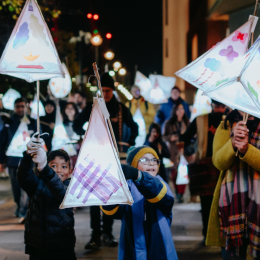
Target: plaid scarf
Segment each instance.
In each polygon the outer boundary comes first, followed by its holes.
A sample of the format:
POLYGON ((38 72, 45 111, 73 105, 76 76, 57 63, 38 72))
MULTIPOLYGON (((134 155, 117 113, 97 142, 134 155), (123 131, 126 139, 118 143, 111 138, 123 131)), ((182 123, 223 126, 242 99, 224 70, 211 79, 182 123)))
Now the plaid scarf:
MULTIPOLYGON (((239 253, 239 247, 243 244, 243 240, 247 239, 251 247, 251 252, 253 256, 256 256, 256 251, 260 251, 260 173, 256 171, 249 165, 243 161, 238 157, 232 166, 228 169, 221 185, 221 189, 219 203, 219 210, 221 237, 226 237, 226 250, 231 250, 235 248, 239 253)), ((250 134, 249 143, 259 149, 260 149, 260 123, 255 131, 250 134)))

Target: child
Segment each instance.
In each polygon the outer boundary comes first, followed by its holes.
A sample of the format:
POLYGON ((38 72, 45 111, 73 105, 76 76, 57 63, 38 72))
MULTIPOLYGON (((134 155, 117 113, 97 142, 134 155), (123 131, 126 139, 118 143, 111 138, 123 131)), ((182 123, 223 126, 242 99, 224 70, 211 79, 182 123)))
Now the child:
POLYGON ((51 151, 48 156, 48 165, 46 154, 41 145, 43 141, 40 137, 38 140, 35 136, 37 132, 32 138, 27 145, 27 151, 23 153, 23 157, 21 160, 17 173, 17 179, 22 189, 28 194, 29 200, 28 210, 25 221, 25 253, 30 255, 30 260, 60 260, 72 260, 76 259, 74 248, 76 239, 74 229, 74 216, 73 209, 66 209, 60 210, 59 207, 65 195, 67 187, 70 181, 69 177, 71 172, 70 169, 70 159, 67 153, 62 150, 51 151), (32 161, 36 163, 38 172, 35 175, 32 168, 32 161))
POLYGON ((134 203, 132 206, 126 205, 117 205, 101 206, 101 210, 106 214, 111 216, 116 219, 122 219, 122 224, 120 238, 118 257, 119 260, 148 260, 177 260, 178 258, 175 249, 170 228, 172 217, 172 210, 174 199, 171 191, 167 183, 165 183, 161 177, 157 175, 159 169, 160 161, 156 152, 151 148, 147 146, 142 146, 129 150, 127 157, 127 161, 128 165, 121 165, 128 184, 130 191, 133 197, 134 203))

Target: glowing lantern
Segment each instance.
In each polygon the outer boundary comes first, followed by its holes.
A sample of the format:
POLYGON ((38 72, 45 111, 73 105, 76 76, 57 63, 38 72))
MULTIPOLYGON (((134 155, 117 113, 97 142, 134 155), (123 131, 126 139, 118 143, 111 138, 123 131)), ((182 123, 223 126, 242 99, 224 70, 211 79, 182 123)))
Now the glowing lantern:
POLYGON ((254 31, 255 23, 255 19, 259 19, 251 16, 248 22, 247 22, 226 38, 219 43, 213 47, 207 52, 191 63, 182 69, 175 73, 177 76, 182 78, 186 81, 198 88, 202 90, 206 90, 210 87, 215 85, 223 77, 225 77, 225 75, 239 59, 241 57, 246 53, 248 44, 250 39, 251 31, 254 31))
POLYGON ((149 79, 142 74, 141 72, 137 71, 135 81, 135 85, 139 87, 140 88, 140 92, 144 99, 153 104, 159 104, 167 102, 167 100, 170 96, 172 87, 174 87, 176 80, 176 78, 172 77, 167 77, 160 75, 151 75, 150 74, 149 79))
POLYGON ((10 110, 14 110, 14 103, 16 99, 21 97, 20 93, 19 92, 15 90, 10 88, 4 95, 2 99, 2 103, 4 108, 10 110))
POLYGON ((22 119, 20 124, 15 134, 12 139, 10 144, 6 152, 6 156, 19 157, 23 157, 23 153, 27 148, 26 149, 26 145, 30 140, 30 136, 28 132, 28 125, 30 122, 26 116, 22 119))
POLYGON ((70 92, 72 87, 72 83, 70 75, 65 64, 63 62, 62 64, 62 68, 65 74, 65 78, 56 78, 50 79, 49 83, 50 89, 55 98, 63 98, 67 96, 70 92))
POLYGON ((146 136, 146 127, 144 119, 142 114, 139 108, 137 108, 135 113, 133 117, 133 120, 137 123, 139 128, 138 129, 138 135, 135 140, 136 147, 141 146, 144 144, 146 136))
POLYGON ((254 44, 243 57, 240 58, 229 70, 224 77, 219 80, 219 82, 204 92, 208 96, 234 109, 237 109, 259 118, 260 118, 260 93, 259 82, 260 78, 259 74, 260 58, 260 35, 254 44))
POLYGON ((82 206, 99 205, 127 204, 131 205, 133 204, 133 200, 124 176, 121 167, 115 147, 113 143, 110 131, 106 120, 109 118, 109 114, 106 108, 104 100, 100 98, 94 98, 94 102, 91 116, 88 128, 84 138, 72 178, 65 197, 60 207, 61 208, 66 208, 82 206))
POLYGON ((211 98, 208 97, 204 95, 201 94, 204 93, 200 90, 198 90, 196 96, 195 95, 195 100, 194 102, 192 111, 190 121, 192 122, 194 118, 201 115, 210 113, 212 111, 211 102, 211 98))
POLYGON ((178 167, 177 177, 176 182, 177 185, 182 185, 187 184, 189 183, 188 172, 188 166, 187 168, 188 163, 185 158, 184 155, 181 154, 180 161, 178 167))
POLYGON ((0 73, 24 79, 29 82, 47 79, 54 77, 63 77, 64 75, 58 55, 49 30, 44 20, 39 7, 35 0, 27 0, 22 12, 18 20, 7 44, 0 60, 0 73))
MULTIPOLYGON (((36 94, 33 101, 33 103, 32 101, 30 105, 31 111, 31 118, 37 119, 37 99, 36 94)), ((45 110, 43 105, 41 101, 39 101, 39 116, 45 116, 45 110)))
POLYGON ((54 129, 54 133, 52 141, 52 150, 56 150, 61 149, 65 150, 69 155, 70 156, 78 155, 77 154, 77 152, 74 147, 69 137, 63 124, 63 122, 61 114, 59 105, 57 105, 56 114, 55 125, 54 129))
MULTIPOLYGON (((65 77, 64 73, 62 69, 60 60, 52 38, 36 0, 27 0, 5 48, 0 61, 0 73, 23 79, 29 82, 37 81, 37 101, 39 105, 39 97, 40 87, 39 80, 49 79, 55 77, 65 77)), ((40 132, 40 127, 39 116, 37 112, 37 131, 40 132)), ((36 110, 39 111, 39 106, 36 110)))

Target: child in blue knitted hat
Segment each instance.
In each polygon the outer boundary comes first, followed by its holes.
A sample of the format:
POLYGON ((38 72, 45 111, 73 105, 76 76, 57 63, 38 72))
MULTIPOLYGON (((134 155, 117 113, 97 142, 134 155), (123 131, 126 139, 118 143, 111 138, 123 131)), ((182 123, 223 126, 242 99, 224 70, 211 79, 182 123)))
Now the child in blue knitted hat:
POLYGON ((127 259, 140 260, 176 260, 178 259, 174 245, 170 228, 172 217, 172 209, 174 201, 173 195, 169 187, 158 174, 160 162, 158 155, 153 149, 147 146, 130 148, 127 157, 127 165, 121 165, 128 184, 129 188, 134 200, 133 206, 125 205, 117 205, 101 206, 102 211, 115 219, 121 219, 122 221, 118 257, 119 260, 127 259))

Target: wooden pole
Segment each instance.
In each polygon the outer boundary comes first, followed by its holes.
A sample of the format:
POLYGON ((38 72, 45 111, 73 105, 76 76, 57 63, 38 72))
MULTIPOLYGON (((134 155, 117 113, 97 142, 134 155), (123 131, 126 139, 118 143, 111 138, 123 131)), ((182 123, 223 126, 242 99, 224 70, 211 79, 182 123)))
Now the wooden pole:
MULTIPOLYGON (((260 0, 256 0, 254 12, 254 16, 256 16, 258 11, 258 3, 259 5, 258 1, 260 0)), ((253 45, 254 39, 254 32, 252 32, 251 39, 251 47, 253 45)))
POLYGON ((40 89, 40 83, 38 79, 37 84, 37 132, 41 133, 40 132, 40 125, 39 110, 39 103, 40 99, 39 101, 40 89))
MULTIPOLYGON (((102 90, 101 82, 100 77, 97 66, 96 62, 94 62, 93 65, 94 72, 98 82, 98 87, 100 91, 101 95, 101 96, 104 100, 104 96, 102 90)), ((110 119, 108 117, 107 121, 110 129, 110 131, 112 138, 117 154, 119 155, 119 153, 118 149, 117 144, 114 133, 110 119)))

